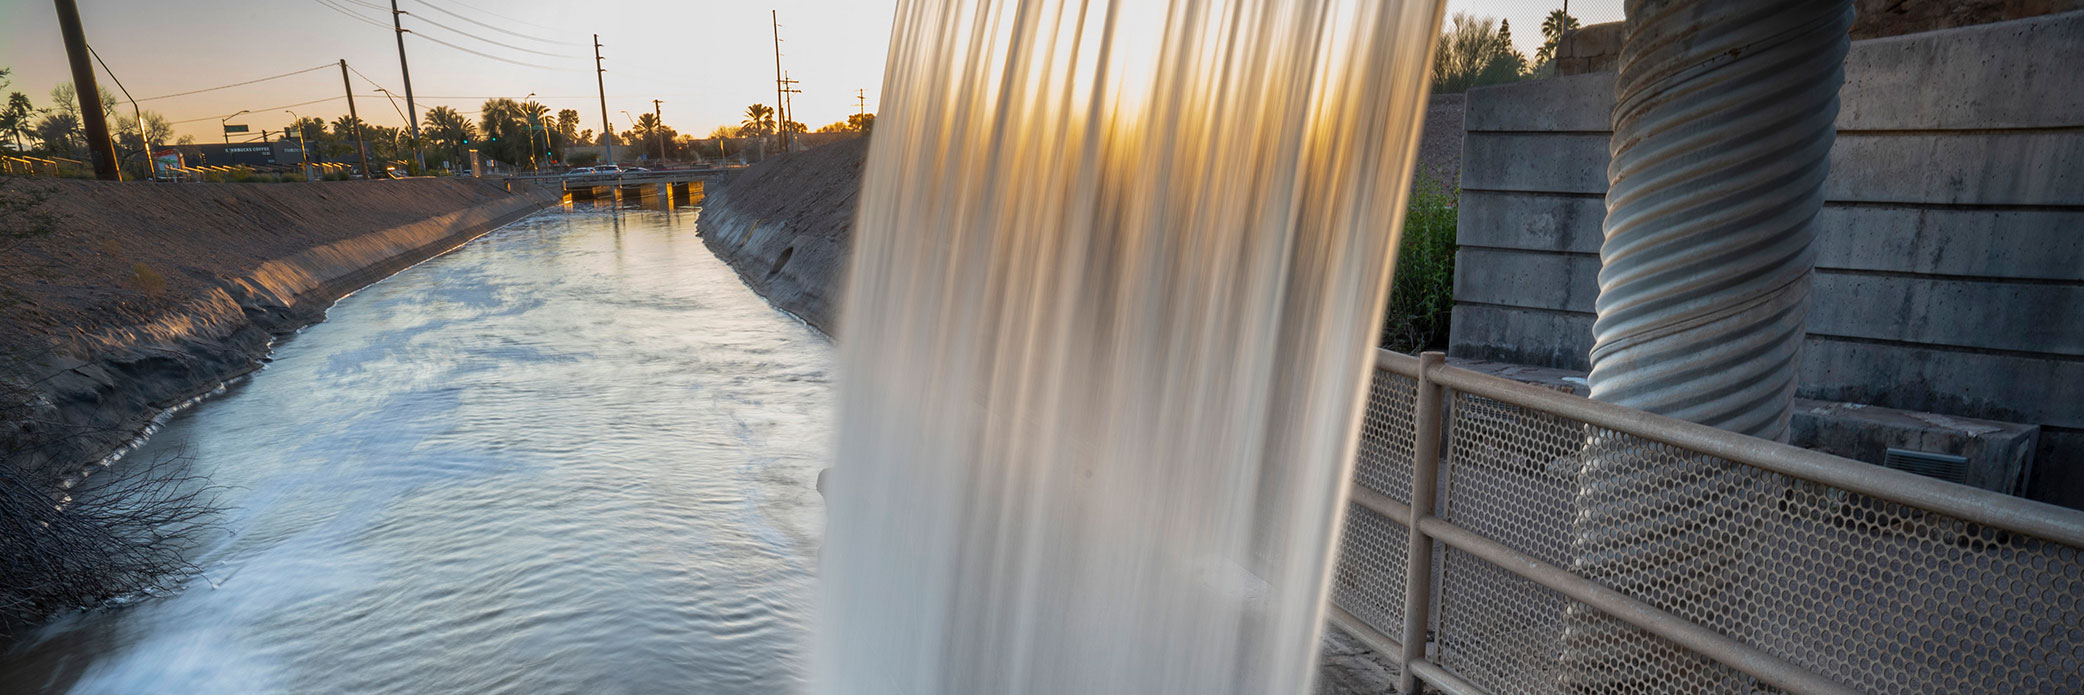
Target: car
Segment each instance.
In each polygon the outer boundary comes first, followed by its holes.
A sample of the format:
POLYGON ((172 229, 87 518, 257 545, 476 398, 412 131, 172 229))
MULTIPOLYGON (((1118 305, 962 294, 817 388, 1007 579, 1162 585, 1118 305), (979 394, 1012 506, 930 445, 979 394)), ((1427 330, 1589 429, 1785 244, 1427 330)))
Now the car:
POLYGON ((628 169, 622 170, 623 173, 643 173, 650 172, 650 169, 643 167, 633 167, 628 169))
POLYGON ((606 164, 594 168, 594 173, 601 174, 620 174, 625 172, 617 164, 606 164))
POLYGON ((566 172, 563 176, 570 177, 577 177, 589 175, 596 173, 596 169, 592 167, 577 167, 566 172))

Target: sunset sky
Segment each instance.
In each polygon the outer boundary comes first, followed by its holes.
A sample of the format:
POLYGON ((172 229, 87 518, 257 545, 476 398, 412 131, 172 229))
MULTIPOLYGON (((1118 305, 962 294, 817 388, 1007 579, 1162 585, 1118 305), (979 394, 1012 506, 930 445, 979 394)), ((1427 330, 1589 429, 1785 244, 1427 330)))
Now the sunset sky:
MULTIPOLYGON (((813 129, 856 112, 856 90, 866 90, 867 109, 875 112, 895 0, 770 0, 764 4, 707 0, 398 0, 408 34, 406 44, 419 111, 444 104, 472 116, 487 97, 521 98, 531 92, 552 109, 577 108, 584 128, 602 128, 592 69, 591 34, 602 35, 609 113, 619 131, 630 127, 621 111, 650 112, 653 98, 663 100, 664 122, 684 133, 703 136, 717 125, 737 124, 746 105, 775 101, 770 9, 780 12, 783 65, 803 92, 795 96, 796 117, 813 129), (530 66, 470 54, 435 40, 530 66)), ((401 97, 395 108, 361 77, 353 77, 358 112, 369 123, 399 125, 403 88, 386 0, 78 0, 89 41, 141 107, 175 121, 175 132, 205 142, 220 140, 218 118, 244 109, 255 111, 229 121, 277 130, 291 119, 284 109, 329 119, 346 112, 337 59, 401 97), (153 98, 321 66, 327 69, 226 89, 160 99, 153 98)), ((0 0, 0 66, 14 69, 10 90, 24 91, 42 108, 52 86, 70 79, 51 1, 0 0)), ((1540 42, 1539 23, 1561 0, 1450 0, 1449 9, 1509 19, 1517 45, 1530 55, 1540 42)), ((1620 19, 1620 0, 1579 0, 1571 12, 1587 24, 1620 19)))

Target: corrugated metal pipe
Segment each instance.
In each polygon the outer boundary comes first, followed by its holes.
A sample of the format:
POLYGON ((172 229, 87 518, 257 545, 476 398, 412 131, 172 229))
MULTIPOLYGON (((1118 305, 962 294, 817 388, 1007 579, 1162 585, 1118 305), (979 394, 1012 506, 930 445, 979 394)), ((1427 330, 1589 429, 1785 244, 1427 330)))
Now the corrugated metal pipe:
MULTIPOLYGON (((1821 205, 1853 12, 1850 0, 1629 0, 1619 73, 1591 377, 1592 398, 1773 440, 1786 440, 1800 360, 1813 261, 1814 219, 1821 205)), ((1646 443, 1595 430, 1587 436, 1575 509, 1573 571, 1747 641, 1751 631, 1741 567, 1759 539, 1746 532, 1751 516, 1778 495, 1781 485, 1751 469, 1677 452, 1656 452, 1646 443)), ((1575 607, 1565 629, 1564 691, 1580 693, 1726 691, 1742 687, 1734 673, 1583 607, 1575 607)))

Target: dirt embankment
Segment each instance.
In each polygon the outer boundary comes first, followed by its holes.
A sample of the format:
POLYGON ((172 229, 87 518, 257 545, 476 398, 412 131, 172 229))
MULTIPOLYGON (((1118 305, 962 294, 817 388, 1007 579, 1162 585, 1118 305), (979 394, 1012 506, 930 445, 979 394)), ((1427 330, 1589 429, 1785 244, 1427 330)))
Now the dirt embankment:
POLYGON ((780 308, 798 316, 828 334, 833 334, 837 298, 849 242, 868 139, 859 138, 767 160, 707 187, 700 223, 705 243, 743 277, 749 286, 780 308))
POLYGON ((52 231, 0 252, 0 383, 31 399, 26 417, 0 424, 0 451, 33 475, 53 481, 112 452, 142 430, 157 414, 255 368, 275 337, 318 320, 338 297, 558 200, 556 190, 509 191, 489 183, 459 179, 286 184, 151 184, 11 179, 0 194, 48 196, 39 209, 54 218, 52 231))

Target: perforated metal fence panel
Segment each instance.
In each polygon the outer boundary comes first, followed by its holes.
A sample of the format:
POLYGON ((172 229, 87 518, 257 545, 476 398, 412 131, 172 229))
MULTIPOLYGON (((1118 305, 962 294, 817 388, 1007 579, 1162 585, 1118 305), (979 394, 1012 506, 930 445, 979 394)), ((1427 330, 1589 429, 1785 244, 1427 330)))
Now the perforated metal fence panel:
MULTIPOLYGON (((1446 389, 1438 521, 1480 536, 1863 694, 1985 691, 1989 693, 2084 693, 2084 560, 2077 547, 1793 477, 1587 423, 1576 416, 1446 389)), ((1730 655, 1695 653, 1569 598, 1513 569, 1451 547, 1436 562, 1428 660, 1456 677, 1492 693, 1779 693, 1728 664, 1730 655)), ((1409 535, 1406 522, 1357 503, 1350 510, 1332 601, 1383 635, 1402 636, 1409 535)), ((1401 502, 1409 501, 1417 380, 1382 371, 1371 394, 1356 476, 1360 486, 1401 502)), ((2075 526, 2078 516, 2052 509, 2061 523, 2075 526)))

